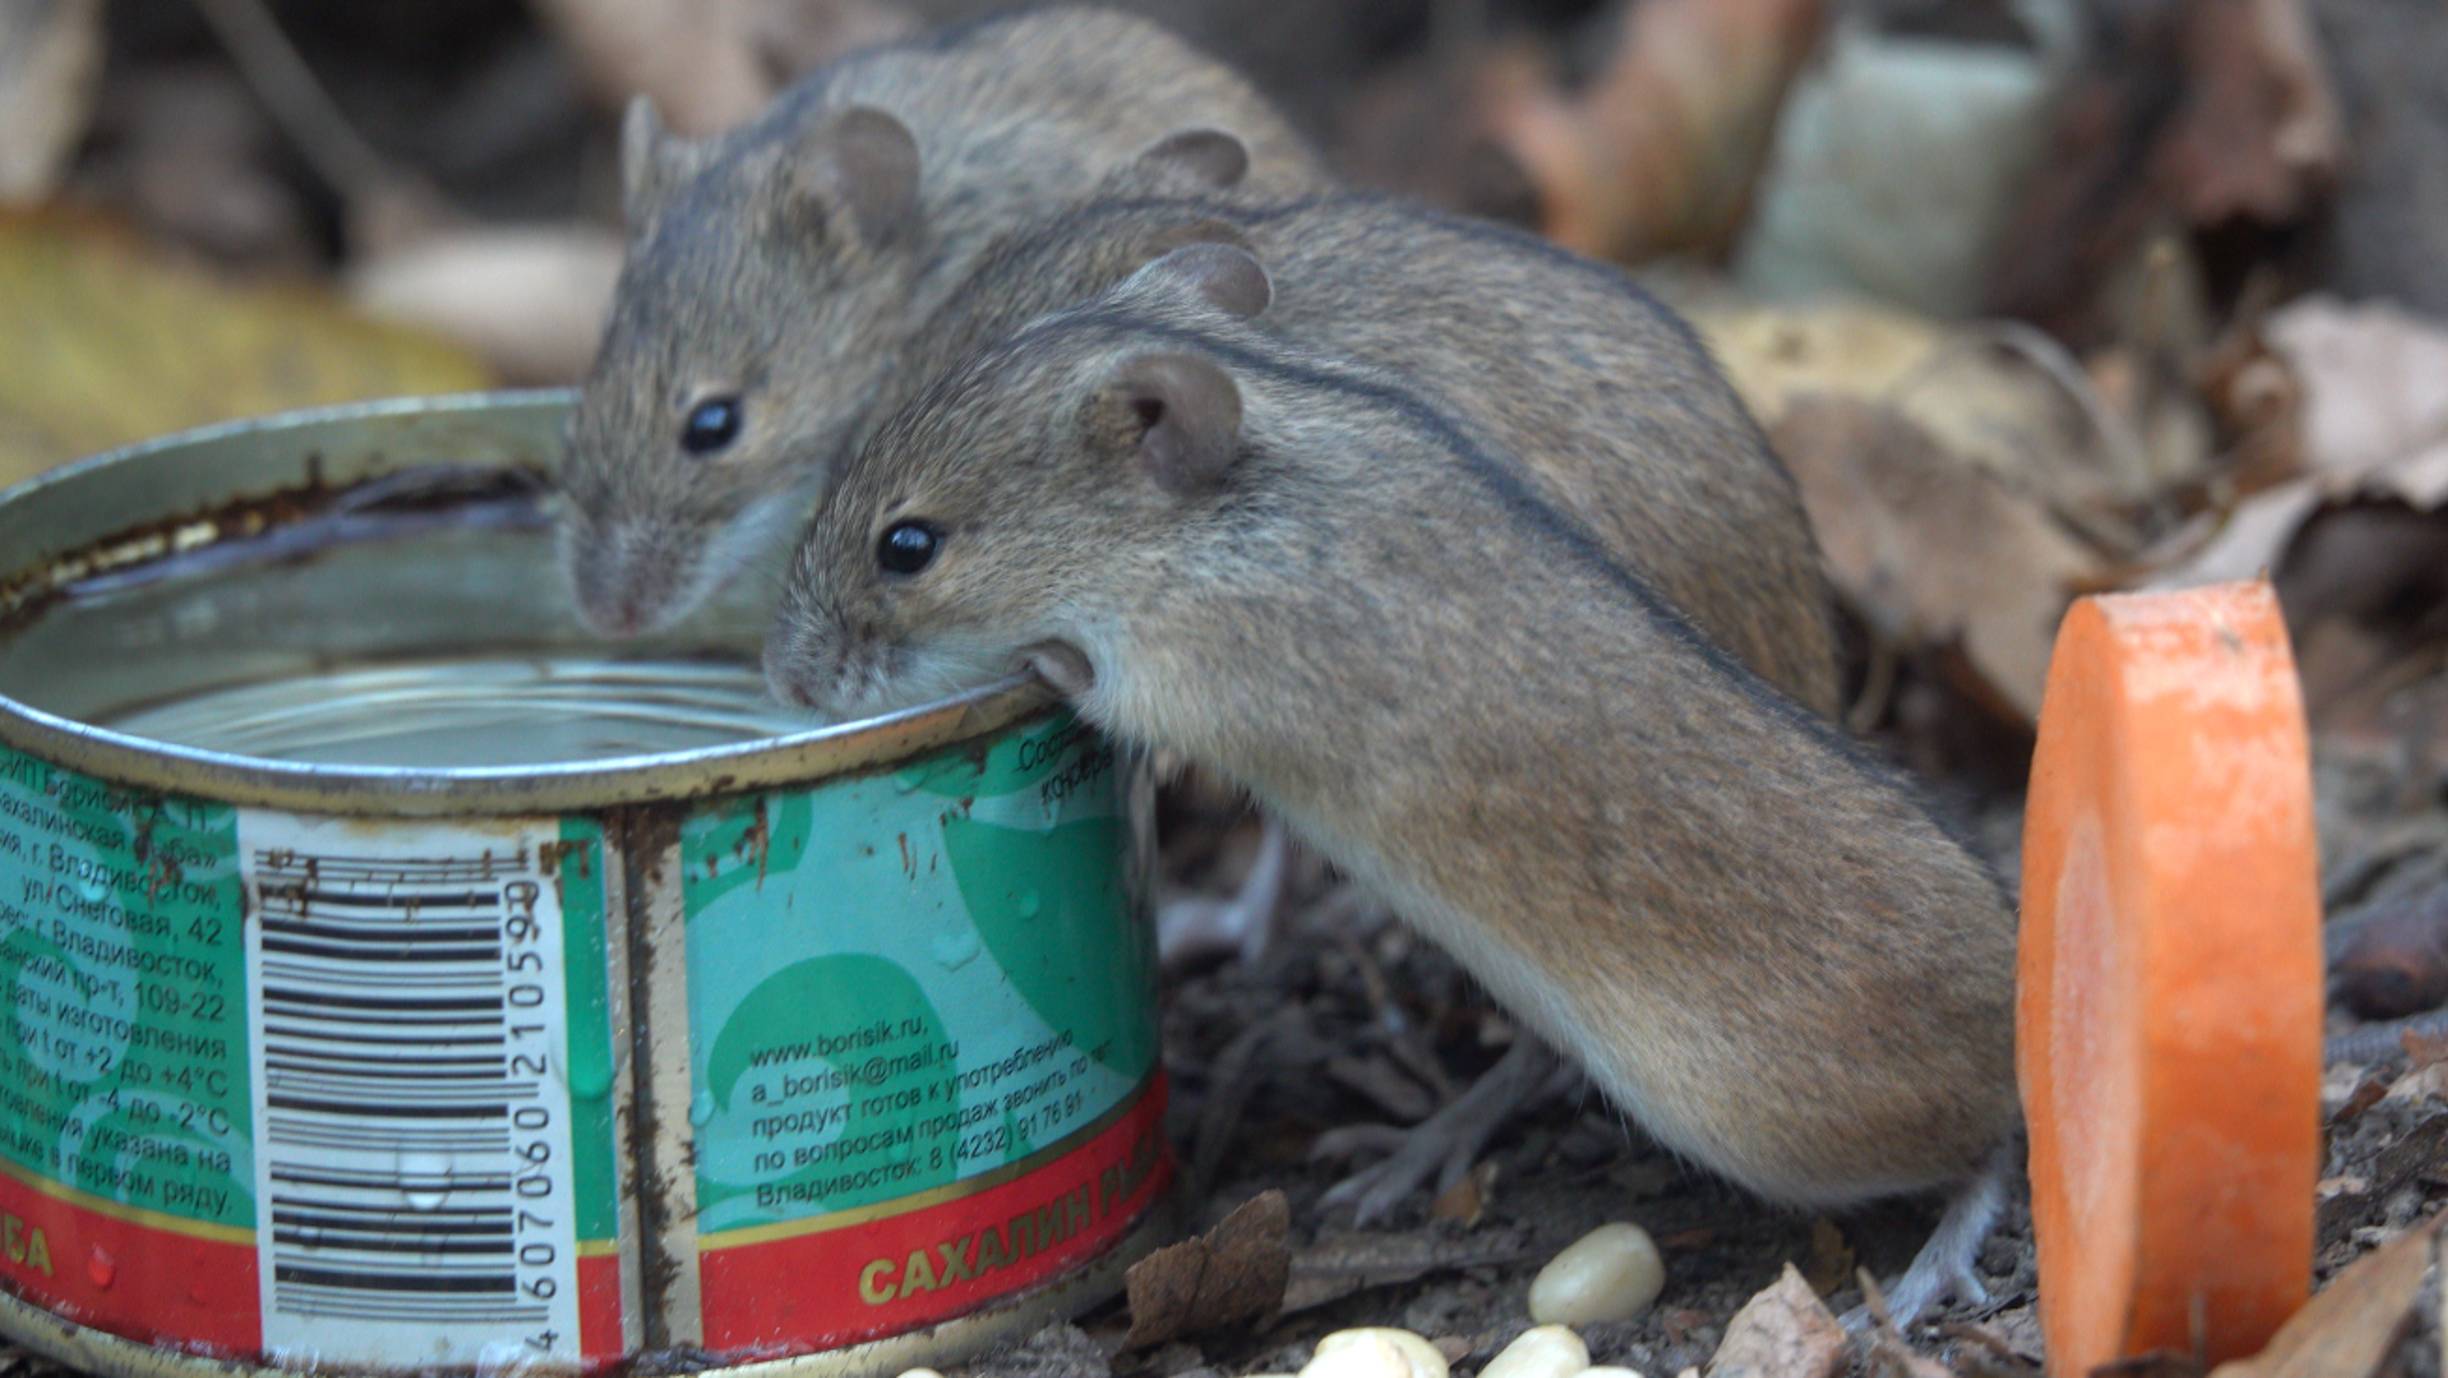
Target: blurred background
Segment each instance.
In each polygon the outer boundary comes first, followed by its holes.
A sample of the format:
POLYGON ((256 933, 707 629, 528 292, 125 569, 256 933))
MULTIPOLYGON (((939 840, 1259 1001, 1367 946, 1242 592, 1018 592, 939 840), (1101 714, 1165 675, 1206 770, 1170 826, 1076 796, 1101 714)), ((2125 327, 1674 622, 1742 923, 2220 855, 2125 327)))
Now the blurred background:
MULTIPOLYGON (((2288 606, 2336 807, 2325 836, 2335 904, 2367 898, 2407 854, 2401 828, 2439 823, 2447 736, 2448 430, 2448 4, 2424 0, 1124 0, 1248 71, 1358 183, 1521 224, 1635 271, 1696 320, 1801 480, 1845 608, 1855 693, 1851 721, 1993 812, 1995 851, 2011 871, 2015 804, 2054 625, 2070 597, 2093 590, 2272 573, 2288 606)), ((453 0, 337 5, 306 0, 5 0, 0 35, 0 479, 179 426, 341 398, 573 380, 586 368, 619 259, 617 119, 630 92, 651 93, 673 127, 702 134, 744 119, 797 75, 844 51, 1001 7, 977 0, 453 0)))

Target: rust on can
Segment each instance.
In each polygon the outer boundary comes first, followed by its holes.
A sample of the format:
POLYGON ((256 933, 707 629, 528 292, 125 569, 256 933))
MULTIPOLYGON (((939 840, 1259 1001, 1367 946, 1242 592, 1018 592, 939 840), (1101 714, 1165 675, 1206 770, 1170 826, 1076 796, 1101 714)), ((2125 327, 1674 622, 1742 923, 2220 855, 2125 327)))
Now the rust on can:
POLYGON ((1115 751, 1022 679, 891 716, 832 728, 791 719, 757 692, 753 653, 761 610, 743 593, 652 642, 608 648, 579 635, 554 571, 542 505, 566 395, 555 391, 371 404, 198 431, 71 466, 0 496, 0 952, 0 1334, 97 1372, 700 1369, 867 1373, 949 1361, 1113 1295, 1122 1267, 1160 1238, 1171 1174, 1143 893, 1115 751))

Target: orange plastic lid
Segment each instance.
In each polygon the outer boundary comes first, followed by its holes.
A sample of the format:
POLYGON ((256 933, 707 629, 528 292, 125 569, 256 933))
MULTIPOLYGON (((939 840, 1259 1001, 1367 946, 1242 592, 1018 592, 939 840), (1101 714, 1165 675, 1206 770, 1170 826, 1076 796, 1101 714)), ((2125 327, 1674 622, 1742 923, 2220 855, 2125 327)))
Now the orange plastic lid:
POLYGON ((2311 777, 2299 687, 2277 598, 2264 582, 2081 599, 2064 618, 2051 659, 2025 821, 2018 1005, 2018 1076, 2029 1129, 2042 1315, 2051 1375, 2082 1375, 2112 1359, 2160 1348, 2201 1351, 2210 1363, 2255 1353, 2309 1294, 2323 1035, 2322 951, 2311 777))

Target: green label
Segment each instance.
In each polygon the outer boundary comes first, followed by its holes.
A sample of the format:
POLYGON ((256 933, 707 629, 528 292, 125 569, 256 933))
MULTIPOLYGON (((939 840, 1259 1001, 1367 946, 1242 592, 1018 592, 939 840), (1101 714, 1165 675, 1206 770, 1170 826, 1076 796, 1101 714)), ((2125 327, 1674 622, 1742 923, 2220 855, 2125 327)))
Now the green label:
POLYGON ((246 971, 235 811, 225 806, 127 791, 0 747, 0 1039, 0 1159, 113 1204, 215 1225, 255 1227, 246 971))
POLYGON ((564 931, 568 1013, 566 1061, 568 1085, 572 1100, 572 1142, 577 1238, 587 1241, 610 1242, 617 1237, 619 1182, 614 1158, 615 1128, 611 1094, 615 1064, 609 1008, 604 870, 606 857, 600 824, 587 819, 566 819, 561 822, 556 874, 564 931))
POLYGON ((882 774, 710 805, 682 828, 700 1233, 778 1224, 909 1195, 1007 1167, 1096 1123, 1148 1077, 1157 1060, 1152 941, 1125 893, 1127 834, 1113 748, 1066 715, 882 774))

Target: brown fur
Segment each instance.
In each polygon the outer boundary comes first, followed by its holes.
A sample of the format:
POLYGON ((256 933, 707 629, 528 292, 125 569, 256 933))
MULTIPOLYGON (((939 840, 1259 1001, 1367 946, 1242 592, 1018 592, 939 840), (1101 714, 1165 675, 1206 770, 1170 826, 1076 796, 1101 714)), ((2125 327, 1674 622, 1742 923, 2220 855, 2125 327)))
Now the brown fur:
MULTIPOLYGON (((879 430, 819 508, 796 559, 767 660, 778 691, 825 709, 861 712, 912 701, 1050 648, 1092 677, 1076 696, 1084 716, 1130 743, 1173 750, 1239 784, 1461 959, 1539 1033, 1582 1060, 1602 1089, 1667 1145, 1771 1198, 1827 1204, 1973 1178, 2013 1126, 2012 919, 1995 884, 1896 775, 1701 636, 1491 436, 1492 392, 1432 388, 1402 371, 1285 342, 1190 249, 970 354, 879 430), (921 519, 943 533, 934 563, 912 576, 882 574, 874 554, 882 532, 921 519), (1231 461, 1172 474, 1169 456, 1221 449, 1231 461)), ((1693 364, 1627 355, 1635 395, 1675 396, 1693 364)))
POLYGON ((1617 272, 1511 230, 1362 193, 1322 193, 1286 200, 1178 195, 1191 181, 1134 164, 1108 183, 1113 196, 1018 229, 988 250, 972 278, 904 349, 902 373, 887 387, 886 409, 974 349, 1032 317, 1093 297, 1174 248, 1201 241, 1247 245, 1264 261, 1273 289, 1261 326, 1278 337, 1392 371, 1427 394, 1468 397, 1490 440, 1526 464, 1542 497, 1588 524, 1619 562, 1640 573, 1716 641, 1792 696, 1824 714, 1837 711, 1838 688, 1828 599, 1817 548, 1795 487, 1750 416, 1686 325, 1617 272))
MULTIPOLYGON (((1247 83, 1152 24, 1114 11, 1064 5, 980 23, 923 41, 852 55, 808 77, 751 125, 700 143, 669 136, 641 104, 625 129, 623 166, 631 240, 605 337, 577 408, 564 475, 563 555, 582 616, 605 632, 650 631, 685 614, 776 535, 795 528, 834 455, 858 441, 871 396, 893 368, 897 345, 965 276, 976 254, 1009 225, 1084 199, 1113 168, 1186 126, 1228 131, 1245 155, 1248 184, 1281 194, 1324 184, 1323 166, 1247 83), (679 445, 684 417, 701 398, 735 394, 743 399, 743 429, 727 450, 694 456, 679 445)), ((1213 158, 1217 146, 1193 141, 1187 151, 1213 158)))

